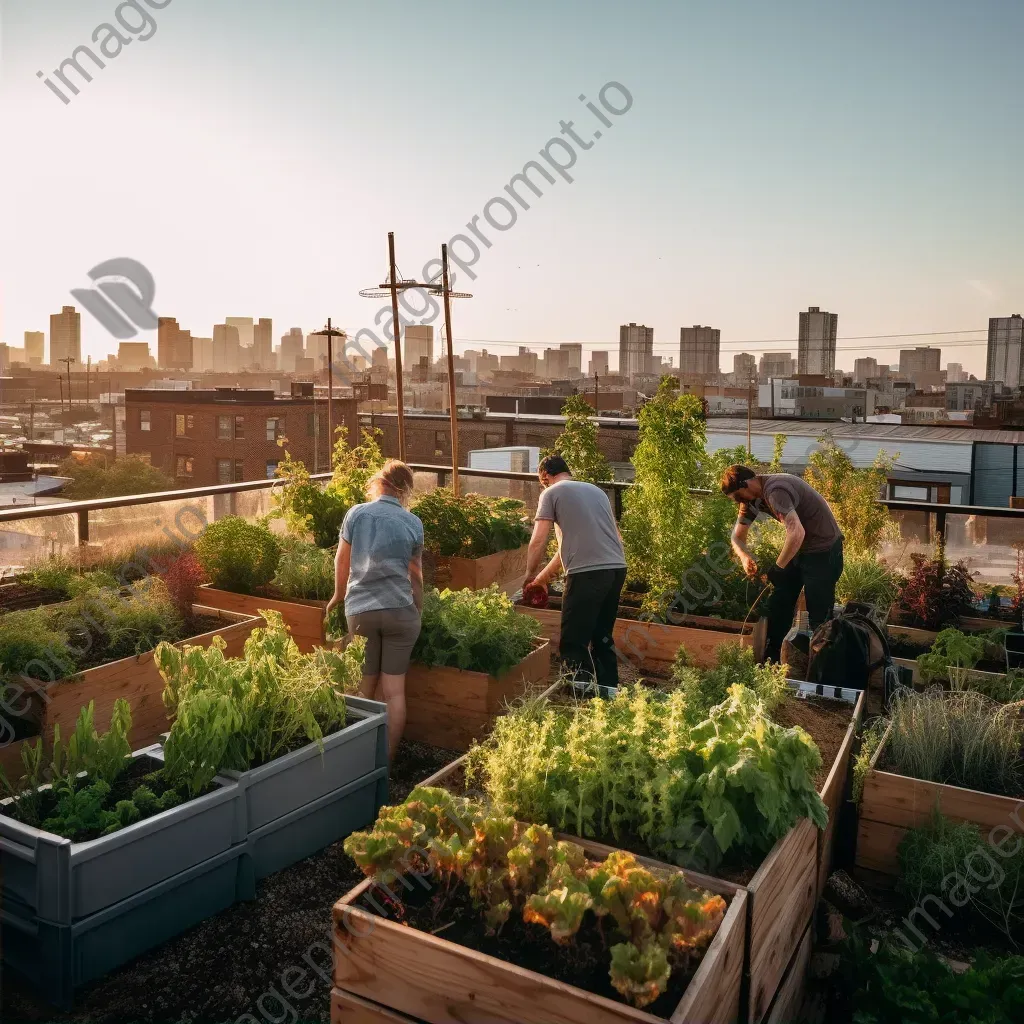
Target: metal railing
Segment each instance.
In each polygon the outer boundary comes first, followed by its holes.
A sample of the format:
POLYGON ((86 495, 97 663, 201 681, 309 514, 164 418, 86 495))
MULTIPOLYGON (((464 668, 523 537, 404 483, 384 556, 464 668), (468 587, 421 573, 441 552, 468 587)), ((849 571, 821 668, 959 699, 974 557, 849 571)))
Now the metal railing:
MULTIPOLYGON (((5 524, 27 520, 72 515, 77 518, 77 537, 79 544, 89 543, 89 516, 91 512, 207 497, 272 489, 282 481, 272 478, 141 494, 0 509, 0 529, 5 524)), ((894 512, 931 514, 935 516, 935 533, 945 538, 948 516, 958 516, 1024 520, 1024 508, 959 505, 924 501, 880 499, 879 503, 894 512)), ((459 467, 459 476, 537 484, 536 473, 459 467)), ((433 474, 439 487, 446 486, 452 474, 451 465, 417 464, 409 465, 415 473, 433 474)), ((601 487, 612 494, 616 518, 622 517, 622 495, 634 485, 628 481, 602 482, 601 487)), ((325 481, 330 479, 331 473, 311 474, 311 479, 325 481)), ((708 490, 693 490, 694 494, 709 494, 708 490)))

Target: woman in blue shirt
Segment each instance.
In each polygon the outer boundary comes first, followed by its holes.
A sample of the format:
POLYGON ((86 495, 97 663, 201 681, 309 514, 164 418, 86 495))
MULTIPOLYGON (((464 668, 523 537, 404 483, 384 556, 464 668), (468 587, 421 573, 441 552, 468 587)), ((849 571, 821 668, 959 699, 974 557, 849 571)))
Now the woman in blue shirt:
POLYGON ((350 633, 367 638, 361 690, 363 696, 387 703, 390 754, 393 759, 406 723, 405 678, 413 648, 420 632, 423 591, 422 567, 423 523, 405 508, 414 487, 413 473, 407 465, 397 460, 389 460, 367 484, 368 502, 352 507, 343 520, 335 565, 335 592, 327 607, 328 613, 343 600, 350 633))

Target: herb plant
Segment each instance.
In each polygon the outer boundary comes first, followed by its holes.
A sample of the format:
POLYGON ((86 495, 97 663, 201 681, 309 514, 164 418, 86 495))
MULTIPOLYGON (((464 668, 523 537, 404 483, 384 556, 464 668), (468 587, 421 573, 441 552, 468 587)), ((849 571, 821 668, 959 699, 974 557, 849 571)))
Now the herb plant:
POLYGON ((195 547, 195 554, 214 587, 242 594, 252 594, 269 583, 275 573, 281 552, 281 543, 265 523, 248 521, 242 517, 231 515, 209 524, 197 540, 195 547))
POLYGON ((933 559, 927 559, 919 553, 912 554, 912 568, 906 581, 901 581, 897 605, 908 617, 910 626, 932 630, 938 630, 950 625, 955 625, 961 615, 969 613, 973 605, 972 575, 963 561, 950 565, 945 558, 944 547, 940 539, 933 559))
POLYGON ((899 583, 898 575, 878 558, 876 551, 844 554, 844 567, 836 588, 837 599, 842 603, 855 602, 871 606, 878 621, 885 623, 890 608, 897 598, 899 583))
POLYGON ((596 698, 567 707, 539 699, 526 702, 498 720, 489 738, 470 749, 466 765, 467 782, 479 779, 497 811, 590 837, 637 842, 656 857, 698 869, 713 870, 726 855, 758 859, 802 817, 809 817, 821 829, 827 824, 827 812, 812 781, 821 761, 816 745, 800 727, 785 729, 771 722, 754 692, 733 685, 726 700, 695 726, 688 721, 685 695, 679 689, 663 695, 642 687, 623 687, 612 701, 596 698))
POLYGON ((937 809, 932 819, 921 827, 908 830, 900 844, 898 852, 900 867, 897 888, 914 906, 930 895, 942 900, 953 912, 981 919, 1000 931, 1016 946, 1018 938, 1024 938, 1024 843, 1019 836, 1007 836, 1013 840, 1013 849, 1004 851, 1002 843, 996 848, 973 824, 951 822, 937 809))
POLYGON ((56 557, 46 560, 33 568, 22 576, 21 581, 51 594, 59 599, 68 600, 98 587, 117 588, 120 582, 109 572, 105 570, 82 571, 66 558, 56 557))
POLYGON ((889 736, 884 753, 886 769, 915 778, 986 792, 1011 796, 1024 796, 1024 724, 1013 705, 1001 705, 974 691, 945 691, 934 688, 922 693, 902 689, 894 695, 891 703, 889 736))
POLYGON ((346 720, 345 692, 355 692, 361 677, 365 641, 358 637, 343 651, 316 648, 312 653, 302 654, 288 633, 279 613, 264 610, 267 627, 255 629, 246 641, 242 658, 224 658, 224 640, 215 637, 209 648, 160 644, 154 656, 165 684, 163 699, 169 715, 175 716, 164 749, 166 778, 193 796, 203 791, 220 770, 246 771, 312 741, 322 747, 323 737, 343 727, 346 720))
POLYGON ((732 642, 718 646, 715 668, 701 669, 693 666, 684 647, 680 647, 673 666, 672 680, 685 697, 687 720, 696 723, 707 717, 713 707, 728 699, 730 685, 739 684, 753 691, 762 702, 766 714, 770 715, 786 698, 788 691, 785 666, 779 663, 755 664, 753 649, 732 642))
POLYGON ((274 496, 275 509, 271 516, 283 518, 291 535, 302 538, 310 536, 318 547, 328 548, 337 545, 343 519, 350 508, 366 500, 366 487, 371 477, 385 463, 377 440, 381 432, 362 431, 362 443, 349 447, 346 428, 338 428, 332 454, 332 478, 323 486, 312 479, 306 466, 285 451, 276 473, 284 483, 274 496))
POLYGON ((545 928, 557 944, 571 943, 589 913, 610 931, 610 980, 617 991, 634 1006, 644 1007, 664 992, 673 971, 686 966, 708 946, 722 922, 727 907, 722 897, 690 888, 682 872, 654 870, 639 865, 631 854, 616 850, 600 863, 588 860, 582 847, 570 842, 556 841, 549 827, 522 824, 511 817, 488 814, 482 806, 437 788, 418 787, 400 806, 383 808, 372 831, 353 833, 343 845, 366 875, 386 884, 408 871, 431 875, 436 886, 448 892, 455 883, 465 885, 484 915, 489 934, 499 931, 514 911, 527 923, 545 928))
POLYGON ((284 541, 272 584, 274 590, 284 597, 305 600, 327 600, 333 595, 335 583, 334 551, 291 538, 284 541))
POLYGON ((437 488, 422 496, 410 510, 423 521, 425 551, 436 555, 478 558, 501 551, 517 549, 530 541, 531 526, 526 507, 521 501, 507 498, 491 498, 475 493, 454 494, 450 488, 437 488))
POLYGON ((513 602, 495 584, 485 590, 427 591, 424 596, 421 630, 412 654, 412 660, 427 665, 449 666, 496 676, 511 669, 531 653, 540 630, 539 624, 532 618, 517 613, 513 602))

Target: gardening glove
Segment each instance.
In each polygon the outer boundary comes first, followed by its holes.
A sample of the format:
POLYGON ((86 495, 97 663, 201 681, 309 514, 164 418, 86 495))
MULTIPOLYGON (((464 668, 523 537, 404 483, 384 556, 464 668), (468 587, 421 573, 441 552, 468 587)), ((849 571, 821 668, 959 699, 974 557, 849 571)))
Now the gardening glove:
POLYGON ((786 577, 787 573, 787 569, 779 566, 773 563, 768 568, 765 574, 768 582, 774 587, 778 587, 786 577))

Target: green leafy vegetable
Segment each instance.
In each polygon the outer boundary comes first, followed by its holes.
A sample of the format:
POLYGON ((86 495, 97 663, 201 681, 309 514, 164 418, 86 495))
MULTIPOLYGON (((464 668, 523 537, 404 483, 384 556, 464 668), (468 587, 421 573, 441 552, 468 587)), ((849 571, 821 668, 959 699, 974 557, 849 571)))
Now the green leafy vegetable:
POLYGON ((477 493, 463 493, 457 496, 449 488, 436 488, 419 499, 410 510, 423 521, 425 551, 434 555, 476 558, 506 550, 516 549, 530 541, 531 525, 524 502, 507 498, 491 498, 477 493))

